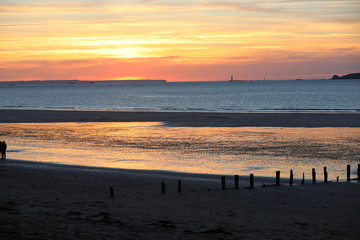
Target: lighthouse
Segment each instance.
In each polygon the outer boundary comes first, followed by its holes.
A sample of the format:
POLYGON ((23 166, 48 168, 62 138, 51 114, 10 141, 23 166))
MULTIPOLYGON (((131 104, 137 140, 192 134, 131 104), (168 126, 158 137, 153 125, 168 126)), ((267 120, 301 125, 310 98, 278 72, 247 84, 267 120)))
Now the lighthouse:
POLYGON ((233 77, 232 75, 230 81, 233 81, 233 77))

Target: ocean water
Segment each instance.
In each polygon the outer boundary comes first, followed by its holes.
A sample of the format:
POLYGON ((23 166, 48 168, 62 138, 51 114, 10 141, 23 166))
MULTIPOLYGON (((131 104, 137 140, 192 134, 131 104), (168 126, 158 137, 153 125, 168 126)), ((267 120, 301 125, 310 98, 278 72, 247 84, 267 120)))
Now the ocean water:
POLYGON ((360 112, 360 80, 303 80, 299 81, 273 80, 262 81, 216 82, 175 82, 161 83, 157 82, 151 83, 107 83, 95 82, 95 84, 28 84, 0 85, 0 108, 17 109, 67 109, 90 110, 120 110, 143 111, 224 111, 228 112, 249 111, 292 111, 296 112, 321 111, 360 112))
MULTIPOLYGON (((311 176, 311 169, 315 168, 319 171, 326 165, 329 170, 329 179, 345 178, 346 164, 351 164, 354 175, 360 154, 360 138, 359 129, 339 128, 202 128, 166 127, 159 123, 49 123, 31 124, 1 123, 0 138, 8 143, 8 158, 12 159, 80 165, 119 168, 165 170, 197 173, 236 174, 247 175, 252 172, 257 176, 273 176, 277 170, 287 174, 293 168, 296 178, 300 178, 304 172, 307 179, 311 176)), ((30 84, 0 85, 0 108, 19 109, 127 110, 136 111, 213 111, 236 112, 246 111, 327 112, 360 112, 360 80, 322 80, 278 81, 246 81, 240 82, 126 83, 64 84, 30 84)))

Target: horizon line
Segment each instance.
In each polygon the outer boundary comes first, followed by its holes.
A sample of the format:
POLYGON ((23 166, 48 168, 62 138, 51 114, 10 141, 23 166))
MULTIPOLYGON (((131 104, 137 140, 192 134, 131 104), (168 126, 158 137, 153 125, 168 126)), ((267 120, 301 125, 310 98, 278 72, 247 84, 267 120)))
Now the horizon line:
MULTIPOLYGON (((265 79, 236 79, 230 80, 232 79, 214 80, 199 80, 177 81, 173 81, 165 79, 110 79, 112 80, 105 79, 98 79, 94 80, 84 79, 47 79, 41 80, 43 79, 21 80, 0 80, 0 83, 29 82, 56 82, 54 81, 61 82, 115 82, 134 81, 132 82, 141 81, 153 81, 174 82, 226 82, 247 81, 291 81, 312 80, 333 80, 330 78, 296 78, 298 79, 293 78, 289 79, 290 78, 278 79, 267 79, 263 78, 265 79)), ((343 79, 338 79, 341 80, 345 80, 343 79)))

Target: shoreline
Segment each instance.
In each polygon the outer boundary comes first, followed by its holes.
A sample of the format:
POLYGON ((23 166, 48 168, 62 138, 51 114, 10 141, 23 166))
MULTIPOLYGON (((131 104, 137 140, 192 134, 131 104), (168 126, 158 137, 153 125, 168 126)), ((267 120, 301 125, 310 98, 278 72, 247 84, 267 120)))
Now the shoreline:
POLYGON ((217 239, 312 239, 356 239, 360 232, 358 214, 360 207, 357 202, 360 197, 360 185, 346 182, 337 182, 261 188, 255 184, 255 189, 244 189, 240 183, 240 189, 233 189, 230 182, 226 191, 221 190, 220 178, 196 175, 128 170, 118 170, 55 165, 12 161, 0 161, 1 188, 0 195, 0 205, 2 212, 0 216, 0 238, 5 239, 22 239, 26 238, 49 239, 92 239, 217 239), (180 178, 182 182, 182 193, 177 193, 177 182, 180 178), (161 194, 161 182, 166 182, 166 194, 161 194), (114 197, 110 196, 109 187, 113 187, 114 197))
MULTIPOLYGON (((223 175, 226 179, 227 188, 232 189, 234 188, 234 174, 221 174, 211 173, 191 172, 187 172, 172 170, 150 169, 138 169, 95 166, 70 164, 66 164, 54 162, 42 162, 29 160, 15 159, 0 160, 0 166, 10 165, 19 167, 45 169, 58 169, 68 171, 91 172, 102 172, 104 173, 128 175, 153 177, 167 179, 184 179, 198 181, 203 181, 211 183, 220 189, 220 180, 223 175)), ((255 181, 254 182, 254 188, 274 187, 276 182, 275 171, 273 176, 263 176, 254 174, 255 181)), ((248 189, 250 182, 250 177, 251 170, 248 175, 238 175, 239 184, 240 188, 248 189)), ((307 175, 304 184, 301 184, 302 178, 298 177, 293 178, 293 186, 298 186, 312 184, 312 177, 307 175)), ((281 171, 280 186, 285 187, 289 187, 289 174, 281 171)), ((356 182, 355 178, 357 169, 353 163, 352 167, 351 178, 351 182, 360 184, 360 180, 356 182)), ((316 183, 320 184, 324 184, 323 176, 318 173, 316 183)), ((328 183, 336 183, 336 179, 328 179, 328 183)), ((340 178, 338 182, 346 182, 346 178, 340 178)), ((346 173, 346 166, 344 166, 344 176, 346 173)))
POLYGON ((102 110, 98 111, 78 110, 24 110, 0 109, 0 123, 28 123, 51 122, 163 122, 165 126, 176 127, 305 127, 309 128, 314 127, 360 127, 360 113, 339 113, 337 112, 329 113, 317 112, 319 113, 299 112, 294 113, 280 112, 233 112, 229 113, 221 112, 161 112, 139 111, 108 111, 102 110))
MULTIPOLYGON (((154 177, 168 179, 176 179, 180 178, 183 179, 208 182, 218 186, 220 190, 220 180, 222 176, 226 176, 226 182, 231 190, 234 186, 234 174, 195 173, 197 172, 185 172, 173 170, 147 169, 136 169, 124 168, 106 167, 96 166, 78 165, 49 162, 44 162, 16 159, 11 159, 1 160, 0 158, 0 165, 10 165, 19 167, 45 169, 58 169, 85 172, 100 172, 113 174, 113 173, 126 175, 154 177)), ((275 183, 275 173, 273 177, 265 176, 255 175, 256 180, 254 186, 258 188, 263 187, 264 183, 268 188, 275 183)), ((249 175, 238 175, 240 187, 248 188, 249 183, 249 175)), ((289 177, 281 177, 281 186, 289 186, 289 177)), ((300 185, 301 178, 294 178, 294 182, 293 185, 300 185)), ((311 178, 305 178, 305 183, 311 183, 311 178)), ((318 181, 320 184, 323 180, 318 181)), ((343 178, 340 182, 344 182, 343 178)), ((329 180, 329 182, 335 182, 330 180, 329 180)))

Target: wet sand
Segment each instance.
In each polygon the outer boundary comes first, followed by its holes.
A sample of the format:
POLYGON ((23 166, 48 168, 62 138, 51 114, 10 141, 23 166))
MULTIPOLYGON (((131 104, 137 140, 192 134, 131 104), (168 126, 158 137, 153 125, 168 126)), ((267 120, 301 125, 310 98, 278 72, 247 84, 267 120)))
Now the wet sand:
POLYGON ((91 111, 47 110, 12 110, 2 109, 0 112, 0 122, 4 123, 17 122, 110 122, 164 122, 170 126, 199 127, 279 127, 360 127, 360 113, 254 113, 250 112, 244 113, 197 112, 137 112, 115 111, 91 111))
POLYGON ((255 178, 255 189, 243 189, 249 184, 246 179, 240 178, 240 189, 234 189, 231 175, 227 177, 227 190, 221 190, 220 177, 215 175, 173 173, 169 172, 125 170, 100 168, 81 167, 7 160, 0 162, 0 210, 0 239, 7 239, 356 239, 360 233, 360 222, 358 216, 360 209, 358 202, 360 198, 360 184, 343 182, 339 183, 324 183, 274 187, 259 187, 267 179, 255 178), (161 193, 161 181, 166 182, 166 194, 161 193), (182 193, 177 192, 178 179, 182 181, 182 193), (110 197, 110 187, 114 188, 114 197, 110 197))
POLYGON ((304 173, 306 178, 311 178, 311 169, 316 168, 321 179, 323 166, 327 166, 329 173, 329 179, 334 179, 338 176, 343 180, 346 176, 346 165, 357 163, 360 157, 360 128, 308 128, 250 127, 164 127, 162 123, 136 122, 121 123, 117 122, 101 122, 76 123, 68 122, 66 123, 0 123, 0 135, 9 145, 8 154, 10 158, 34 161, 104 167, 135 169, 167 170, 196 173, 231 174, 247 175, 252 173, 256 176, 273 176, 277 170, 288 176, 290 169, 294 170, 294 176, 298 177, 304 173))

